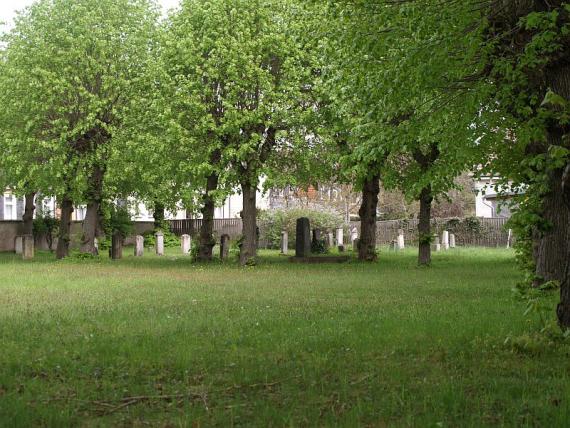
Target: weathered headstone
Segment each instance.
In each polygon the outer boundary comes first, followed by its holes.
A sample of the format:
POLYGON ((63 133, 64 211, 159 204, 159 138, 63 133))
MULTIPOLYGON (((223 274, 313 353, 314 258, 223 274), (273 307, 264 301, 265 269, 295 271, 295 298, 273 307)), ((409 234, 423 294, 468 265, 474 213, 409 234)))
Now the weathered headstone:
POLYGON ((155 251, 158 256, 163 256, 164 254, 164 236, 163 232, 159 231, 155 234, 155 251))
POLYGON ((456 248, 455 234, 451 233, 449 235, 449 247, 452 248, 456 248))
POLYGON ((353 251, 357 251, 359 250, 360 240, 361 239, 357 238, 353 240, 353 251))
POLYGON ((344 245, 344 232, 343 228, 338 228, 336 232, 337 247, 338 245, 339 247, 344 245))
POLYGON ((512 243, 512 229, 508 229, 507 246, 506 248, 509 249, 511 247, 512 243))
POLYGON ((123 248, 123 239, 122 235, 118 232, 114 232, 112 236, 111 249, 111 257, 113 260, 117 260, 122 258, 123 248))
POLYGON ((397 247, 399 250, 403 250, 405 248, 405 244, 404 233, 403 229, 398 229, 397 246, 397 247))
POLYGON ((446 230, 444 230, 442 234, 442 246, 444 250, 448 250, 449 248, 449 232, 446 230))
POLYGON ((134 253, 135 257, 142 257, 144 253, 144 237, 139 235, 135 237, 135 244, 134 253))
POLYGON ((282 231, 281 236, 281 254, 287 254, 288 252, 288 232, 286 231, 282 231))
POLYGON ((438 235, 437 234, 434 238, 434 250, 437 252, 441 251, 441 248, 440 239, 438 235))
POLYGON ((18 254, 22 254, 23 252, 23 236, 16 236, 15 239, 15 253, 18 254))
POLYGON ((220 239, 220 259, 223 260, 227 260, 229 256, 230 240, 230 236, 226 234, 223 234, 220 239))
POLYGON ((353 227, 351 231, 351 242, 353 250, 356 250, 357 248, 357 244, 356 240, 358 239, 358 231, 356 227, 353 227))
POLYGON ((328 248, 332 248, 334 245, 334 235, 332 231, 327 233, 327 244, 328 248))
POLYGON ((33 235, 23 235, 22 238, 22 258, 25 260, 29 260, 34 258, 34 239, 33 235))
POLYGON ((189 254, 191 250, 191 236, 187 234, 183 234, 181 237, 181 249, 183 254, 189 254))
POLYGON ((296 220, 296 250, 295 257, 309 257, 311 248, 310 229, 310 222, 308 218, 303 217, 296 220))

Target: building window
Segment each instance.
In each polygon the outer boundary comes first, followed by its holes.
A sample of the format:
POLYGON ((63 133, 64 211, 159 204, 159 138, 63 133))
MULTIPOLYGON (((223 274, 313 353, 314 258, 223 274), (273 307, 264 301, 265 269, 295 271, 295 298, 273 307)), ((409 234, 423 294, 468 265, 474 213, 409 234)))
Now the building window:
POLYGON ((17 220, 17 199, 11 194, 4 194, 4 220, 17 220))
POLYGON ((86 213, 87 208, 84 206, 80 206, 75 208, 75 220, 78 221, 82 221, 85 219, 86 213))

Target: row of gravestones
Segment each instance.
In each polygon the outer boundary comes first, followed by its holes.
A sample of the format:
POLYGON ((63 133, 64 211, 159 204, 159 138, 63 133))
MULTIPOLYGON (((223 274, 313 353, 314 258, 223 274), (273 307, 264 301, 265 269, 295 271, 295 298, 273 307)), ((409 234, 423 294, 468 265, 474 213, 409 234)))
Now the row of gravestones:
MULTIPOLYGON (((118 259, 122 258, 122 249, 123 241, 120 236, 113 236, 111 249, 110 250, 110 255, 112 259, 118 259)), ((227 260, 229 256, 230 242, 230 235, 225 234, 220 237, 220 260, 227 260)), ((155 235, 155 254, 159 256, 164 256, 164 234, 158 231, 155 235)), ((190 254, 192 245, 192 239, 190 235, 186 234, 181 236, 181 248, 182 254, 186 255, 190 254)), ((134 257, 142 257, 144 254, 144 237, 139 235, 135 237, 134 257)))
MULTIPOLYGON (((311 236, 310 219, 304 217, 297 219, 296 226, 295 257, 308 257, 311 253, 311 242, 315 243, 321 240, 324 232, 320 229, 312 229, 312 239, 311 236)), ((343 228, 338 228, 336 231, 336 242, 339 252, 345 252, 344 239, 344 232, 343 228)), ((286 231, 282 231, 281 238, 281 254, 287 255, 288 251, 288 234, 286 231)), ((335 245, 335 237, 333 232, 329 231, 324 235, 326 246, 329 248, 335 245)), ((358 240, 358 234, 355 228, 351 232, 351 241, 354 248, 358 240)))
MULTIPOLYGON (((33 235, 20 235, 15 238, 15 254, 21 254, 24 260, 34 259, 34 239, 33 235)), ((117 233, 112 236, 111 248, 109 250, 109 254, 112 259, 121 259, 123 254, 123 237, 117 233)), ((230 239, 229 235, 225 234, 220 237, 220 259, 225 260, 229 257, 230 239)), ((158 231, 155 235, 155 253, 160 256, 164 256, 164 234, 158 231)), ((135 239, 134 255, 137 257, 142 257, 144 253, 144 237, 139 235, 135 239)), ((191 250, 191 235, 181 235, 181 249, 183 254, 189 254, 191 250)), ((97 240, 95 244, 98 248, 97 240)))
MULTIPOLYGON (((456 248, 456 241, 454 233, 449 233, 449 231, 443 231, 441 241, 439 235, 434 235, 432 249, 436 251, 447 250, 450 248, 456 248)), ((404 230, 398 229, 398 238, 391 242, 390 248, 393 250, 401 250, 405 248, 404 230)))

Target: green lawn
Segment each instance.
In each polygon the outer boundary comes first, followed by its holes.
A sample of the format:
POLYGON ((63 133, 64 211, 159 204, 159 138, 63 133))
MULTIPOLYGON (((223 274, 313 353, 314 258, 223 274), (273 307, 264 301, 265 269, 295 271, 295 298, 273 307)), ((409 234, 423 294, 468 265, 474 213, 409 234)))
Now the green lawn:
POLYGON ((520 278, 511 252, 503 250, 462 250, 436 254, 431 269, 416 268, 413 249, 397 254, 384 251, 376 264, 293 265, 274 253, 264 252, 260 266, 242 269, 233 264, 195 265, 186 257, 127 257, 121 261, 54 261, 51 255, 42 254, 27 264, 10 254, 0 254, 0 426, 245 426, 568 426, 570 419, 570 350, 562 345, 531 352, 517 350, 504 339, 537 330, 537 323, 525 319, 523 303, 514 299, 510 290, 520 278))

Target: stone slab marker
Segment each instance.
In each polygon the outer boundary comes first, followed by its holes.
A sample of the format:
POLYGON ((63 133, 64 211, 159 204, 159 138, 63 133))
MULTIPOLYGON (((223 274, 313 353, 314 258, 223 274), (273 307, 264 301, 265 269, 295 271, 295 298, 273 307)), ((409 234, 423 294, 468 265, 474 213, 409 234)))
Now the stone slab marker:
POLYGON ((309 218, 303 217, 296 220, 296 250, 295 257, 309 257, 311 248, 310 223, 309 218))
POLYGON ((123 238, 120 233, 116 232, 112 235, 111 252, 111 258, 114 260, 118 260, 122 258, 123 248, 123 238))
POLYGON ((288 234, 286 231, 282 231, 281 236, 281 254, 287 254, 288 252, 288 234))
POLYGON ((343 228, 338 228, 336 232, 337 247, 338 245, 339 247, 344 245, 344 232, 343 228))
POLYGON ((446 230, 444 230, 442 234, 442 245, 444 250, 448 250, 449 248, 449 232, 446 230))
POLYGON ((22 238, 22 258, 25 260, 30 260, 34 258, 34 239, 33 235, 23 235, 22 238))
POLYGON ((144 237, 139 235, 135 237, 135 241, 134 256, 136 257, 142 257, 144 253, 144 237))
POLYGON ((165 255, 164 254, 164 236, 163 232, 160 231, 155 234, 155 249, 156 255, 161 256, 165 255))
POLYGON ((442 251, 441 250, 441 248, 440 239, 438 235, 436 235, 434 239, 434 248, 436 252, 442 251))
POLYGON ((226 260, 229 258, 230 240, 230 236, 226 234, 223 234, 220 239, 220 259, 222 260, 226 260))
POLYGON ((334 245, 334 236, 333 232, 328 232, 327 235, 327 243, 329 248, 332 248, 334 245))
POLYGON ((187 234, 183 234, 181 237, 181 247, 182 253, 186 255, 190 253, 191 249, 191 236, 187 234))
POLYGON ((405 249, 405 244, 404 233, 403 229, 398 229, 397 248, 398 250, 402 250, 405 249))
POLYGON ((357 247, 357 243, 355 242, 358 238, 358 231, 356 227, 354 227, 351 231, 351 242, 353 249, 356 249, 357 247))
POLYGON ((18 254, 22 254, 23 252, 23 236, 16 236, 15 239, 15 253, 18 254))
POLYGON ((512 238, 512 229, 508 229, 507 245, 506 247, 508 250, 511 246, 512 238))
POLYGON ((455 234, 451 233, 450 235, 449 233, 449 247, 452 248, 456 248, 455 234))

